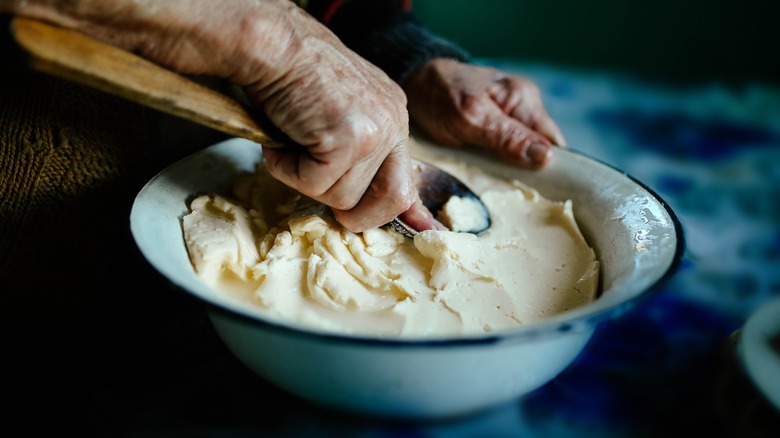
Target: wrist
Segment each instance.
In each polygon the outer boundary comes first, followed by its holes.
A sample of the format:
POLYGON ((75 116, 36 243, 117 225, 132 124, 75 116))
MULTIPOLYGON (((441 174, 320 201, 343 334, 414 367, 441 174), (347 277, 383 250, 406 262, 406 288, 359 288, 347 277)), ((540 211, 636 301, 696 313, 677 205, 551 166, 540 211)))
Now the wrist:
POLYGON ((456 45, 431 33, 408 12, 399 12, 382 17, 371 16, 373 25, 368 26, 358 21, 369 12, 356 7, 367 3, 355 2, 354 10, 345 10, 335 17, 331 27, 347 46, 386 72, 396 83, 403 85, 410 75, 431 59, 446 58, 464 62, 469 59, 468 53, 456 45))
POLYGON ((466 51, 450 42, 432 34, 423 26, 410 17, 406 19, 402 19, 386 37, 387 41, 383 49, 390 59, 394 59, 393 64, 387 67, 390 76, 403 86, 410 76, 424 67, 434 65, 444 61, 455 63, 468 61, 469 57, 466 51))

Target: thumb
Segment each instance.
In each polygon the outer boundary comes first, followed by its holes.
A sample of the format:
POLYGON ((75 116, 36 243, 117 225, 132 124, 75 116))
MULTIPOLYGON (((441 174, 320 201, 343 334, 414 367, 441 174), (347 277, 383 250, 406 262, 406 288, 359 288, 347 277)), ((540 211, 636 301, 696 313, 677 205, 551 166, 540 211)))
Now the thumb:
POLYGON ((398 218, 416 231, 432 230, 447 230, 449 229, 436 219, 434 217, 431 211, 422 204, 422 203, 418 196, 408 210, 400 214, 398 218))

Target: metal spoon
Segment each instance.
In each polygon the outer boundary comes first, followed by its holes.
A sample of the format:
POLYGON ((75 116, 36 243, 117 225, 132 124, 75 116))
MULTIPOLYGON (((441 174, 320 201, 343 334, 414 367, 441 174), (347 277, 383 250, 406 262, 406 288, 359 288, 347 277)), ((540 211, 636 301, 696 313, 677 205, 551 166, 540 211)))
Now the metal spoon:
MULTIPOLYGON (((31 56, 29 60, 31 67, 39 71, 71 80, 234 136, 250 140, 269 148, 285 147, 284 136, 268 122, 251 114, 249 108, 230 97, 124 50, 98 41, 76 31, 55 26, 37 20, 15 17, 10 26, 15 39, 31 56)), ((488 211, 476 195, 464 184, 448 173, 428 163, 415 161, 417 187, 423 204, 436 216, 444 204, 454 196, 476 200, 486 216, 488 224, 483 229, 465 230, 476 234, 485 230, 490 224, 488 211)), ((411 238, 418 232, 396 217, 389 226, 411 238)))
MULTIPOLYGON (((429 163, 418 160, 412 159, 416 185, 422 203, 436 218, 441 213, 447 203, 455 197, 470 201, 471 213, 482 216, 483 220, 467 229, 460 229, 456 231, 478 234, 489 228, 491 221, 489 212, 481 200, 466 184, 447 172, 429 163)), ((419 232, 397 217, 388 226, 408 237, 413 237, 419 232)))

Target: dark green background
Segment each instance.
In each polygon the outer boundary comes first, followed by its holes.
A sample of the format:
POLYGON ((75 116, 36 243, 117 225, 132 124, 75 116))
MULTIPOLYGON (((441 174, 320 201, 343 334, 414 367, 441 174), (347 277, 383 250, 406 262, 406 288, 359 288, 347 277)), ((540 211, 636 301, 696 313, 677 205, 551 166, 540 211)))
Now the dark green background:
POLYGON ((780 1, 737 0, 733 1, 711 0, 648 1, 628 0, 413 0, 413 13, 433 31, 465 48, 475 57, 490 58, 508 57, 572 67, 620 69, 632 73, 681 82, 712 80, 732 82, 761 81, 780 85, 780 1))

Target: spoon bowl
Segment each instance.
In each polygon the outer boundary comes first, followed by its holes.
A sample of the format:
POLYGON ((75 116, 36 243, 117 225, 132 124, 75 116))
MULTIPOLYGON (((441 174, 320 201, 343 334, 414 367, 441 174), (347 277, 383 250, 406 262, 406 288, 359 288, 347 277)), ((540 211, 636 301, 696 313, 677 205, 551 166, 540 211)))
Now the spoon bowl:
MULTIPOLYGON (((413 168, 417 190, 422 203, 431 213, 452 231, 464 232, 479 234, 488 229, 491 223, 490 215, 488 210, 477 194, 472 191, 467 185, 449 173, 429 163, 416 159, 412 159, 413 168), (467 217, 472 220, 458 222, 452 215, 459 215, 467 217), (447 208, 452 201, 458 202, 458 207, 447 208)), ((393 229, 411 238, 419 232, 400 218, 396 218, 388 225, 393 229)))

